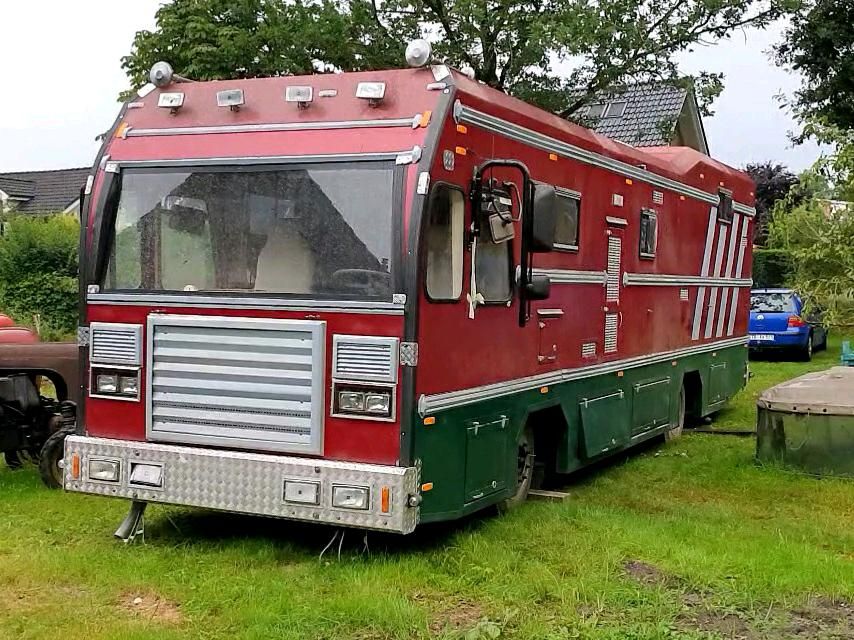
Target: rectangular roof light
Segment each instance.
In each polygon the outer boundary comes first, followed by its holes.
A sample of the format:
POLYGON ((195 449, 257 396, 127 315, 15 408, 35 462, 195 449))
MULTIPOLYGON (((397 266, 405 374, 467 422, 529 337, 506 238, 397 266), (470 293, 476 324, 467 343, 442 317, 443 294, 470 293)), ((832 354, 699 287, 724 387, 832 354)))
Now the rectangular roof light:
POLYGON ((218 107, 228 107, 233 110, 237 110, 240 106, 245 105, 243 89, 231 89, 217 92, 216 97, 218 107))
POLYGON ((358 98, 371 100, 372 103, 376 103, 382 100, 384 97, 386 86, 385 82, 361 82, 357 84, 356 97, 358 98))
POLYGON ((313 90, 311 86, 286 86, 285 97, 286 102, 296 102, 300 108, 305 108, 312 102, 313 96, 313 90))
POLYGON ((176 110, 183 106, 184 98, 184 93, 180 92, 164 92, 159 95, 158 100, 158 107, 176 110))

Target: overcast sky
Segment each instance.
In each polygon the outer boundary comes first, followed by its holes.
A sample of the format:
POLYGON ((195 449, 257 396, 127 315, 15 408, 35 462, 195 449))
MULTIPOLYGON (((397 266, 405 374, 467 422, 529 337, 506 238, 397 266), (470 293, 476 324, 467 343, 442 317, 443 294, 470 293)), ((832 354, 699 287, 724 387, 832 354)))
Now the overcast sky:
MULTIPOLYGON (((94 137, 108 128, 118 112, 117 95, 128 86, 119 59, 128 52, 136 30, 154 27, 154 13, 163 0, 28 0, 22 1, 0 0, 0 84, 4 89, 0 103, 0 172, 90 166, 98 147, 94 137)), ((819 153, 812 144, 793 148, 786 135, 795 125, 774 100, 776 93, 791 93, 798 85, 797 79, 770 63, 766 50, 780 37, 780 25, 767 32, 749 31, 735 34, 732 39, 680 57, 685 73, 703 70, 726 73, 724 94, 714 103, 715 116, 704 121, 712 155, 730 165, 741 166, 750 161, 775 160, 799 171, 812 163, 819 153)))

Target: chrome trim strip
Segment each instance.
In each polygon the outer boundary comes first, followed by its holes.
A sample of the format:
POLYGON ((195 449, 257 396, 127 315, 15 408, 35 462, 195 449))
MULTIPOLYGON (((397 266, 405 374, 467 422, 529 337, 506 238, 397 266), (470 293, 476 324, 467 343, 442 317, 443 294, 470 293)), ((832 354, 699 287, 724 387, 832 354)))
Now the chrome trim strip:
MULTIPOLYGON (((719 279, 721 275, 723 263, 723 258, 727 236, 731 229, 726 225, 721 225, 719 233, 713 274, 715 279, 719 279)), ((711 288, 709 312, 707 313, 706 322, 704 333, 704 338, 709 339, 712 335, 713 324, 717 310, 717 304, 720 291, 718 286, 716 285, 711 288)))
MULTIPOLYGON (((719 196, 659 175, 641 168, 559 140, 464 105, 457 100, 454 111, 455 118, 460 122, 477 126, 484 129, 530 145, 551 153, 610 170, 621 175, 646 182, 646 183, 716 205, 719 203, 719 196)), ((754 215, 755 210, 749 206, 733 202, 734 209, 746 215, 754 215)))
POLYGON ((623 286, 698 286, 702 285, 732 287, 752 287, 752 280, 739 278, 722 278, 669 274, 632 273, 625 272, 623 278, 623 286))
POLYGON ((734 212, 739 213, 745 216, 750 217, 754 217, 756 213, 755 208, 733 201, 733 208, 734 212))
MULTIPOLYGON (((745 217, 735 213, 734 215, 727 253, 727 260, 724 272, 724 276, 727 280, 732 277, 733 268, 735 259, 735 252, 736 242, 742 221, 745 217)), ((723 336, 724 324, 724 320, 727 312, 730 295, 730 287, 725 287, 721 293, 721 305, 719 310, 715 332, 715 336, 719 338, 723 336)))
POLYGON ((188 307, 246 309, 268 309, 292 311, 354 313, 393 315, 404 315, 404 305, 383 302, 306 300, 271 298, 204 296, 180 294, 174 295, 159 293, 142 293, 138 294, 120 293, 97 293, 87 295, 87 303, 96 305, 153 306, 160 308, 188 307))
POLYGON ((407 118, 375 119, 340 121, 324 121, 250 124, 186 127, 178 127, 129 129, 126 133, 126 137, 135 137, 237 133, 272 132, 361 128, 412 127, 416 118, 421 118, 419 114, 413 117, 407 118))
MULTIPOLYGON (((709 272, 709 267, 711 259, 711 251, 716 227, 717 213, 717 207, 713 205, 710 209, 703 256, 700 273, 700 277, 707 277, 709 272)), ((692 340, 698 340, 704 305, 706 291, 704 286, 698 289, 692 325, 692 340)))
POLYGON ((150 160, 125 160, 112 162, 117 168, 147 168, 197 166, 233 166, 283 164, 305 164, 319 162, 377 161, 394 161, 401 153, 411 153, 412 149, 395 152, 361 153, 351 154, 322 154, 295 156, 252 156, 230 157, 168 159, 150 160))
MULTIPOLYGON (((741 236, 739 242, 738 256, 736 263, 736 275, 740 277, 743 271, 745 251, 747 245, 748 231, 750 224, 750 220, 746 219, 745 220, 741 230, 741 236)), ((730 314, 727 331, 727 335, 731 336, 734 332, 734 324, 736 319, 737 309, 737 304, 740 293, 740 289, 733 289, 732 298, 730 305, 730 314)))
POLYGON ((418 410, 422 417, 452 408, 468 405, 546 386, 619 371, 730 347, 745 345, 747 341, 746 335, 665 352, 645 355, 617 361, 557 371, 466 389, 430 395, 422 395, 418 402, 418 410))
MULTIPOLYGON (((553 269, 533 268, 533 274, 547 276, 550 278, 552 284, 598 284, 604 286, 607 279, 607 273, 604 271, 593 271, 571 270, 553 269)), ((517 269, 517 278, 518 276, 518 267, 517 269)))

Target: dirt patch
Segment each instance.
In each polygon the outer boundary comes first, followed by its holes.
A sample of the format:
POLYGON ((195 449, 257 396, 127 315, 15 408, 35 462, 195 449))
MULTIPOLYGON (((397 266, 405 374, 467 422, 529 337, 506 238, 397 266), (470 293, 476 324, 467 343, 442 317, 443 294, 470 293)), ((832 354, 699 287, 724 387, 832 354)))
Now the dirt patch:
POLYGON ((668 582, 668 576, 661 570, 653 565, 635 560, 630 560, 624 563, 623 568, 627 576, 642 584, 649 585, 662 585, 668 582))
POLYGON ((806 606, 792 610, 789 624, 786 629, 786 637, 805 638, 825 638, 835 640, 854 639, 854 607, 851 603, 823 598, 811 600, 806 606))
POLYGON ((438 634, 450 630, 458 631, 465 630, 475 627, 479 622, 488 616, 482 606, 476 603, 462 598, 443 602, 440 607, 432 616, 429 625, 429 629, 432 634, 438 634))
POLYGON ((178 604, 162 597, 152 592, 139 593, 135 592, 126 592, 119 598, 118 607, 136 617, 171 625, 177 625, 183 622, 183 615, 178 604))
POLYGON ((757 633, 747 621, 733 613, 724 613, 711 610, 703 610, 689 617, 683 617, 677 620, 677 628, 686 631, 698 631, 702 633, 709 634, 728 640, 758 640, 763 637, 757 633))

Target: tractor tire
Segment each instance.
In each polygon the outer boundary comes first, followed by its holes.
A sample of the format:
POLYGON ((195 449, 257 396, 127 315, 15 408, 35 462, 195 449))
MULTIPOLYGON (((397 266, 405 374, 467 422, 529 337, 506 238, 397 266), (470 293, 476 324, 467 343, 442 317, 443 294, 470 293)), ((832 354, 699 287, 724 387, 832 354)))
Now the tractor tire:
POLYGON ((64 443, 65 439, 71 432, 68 430, 60 430, 51 435, 46 441, 41 450, 39 462, 39 470, 42 481, 48 488, 57 489, 63 487, 63 469, 59 466, 64 456, 64 443))

